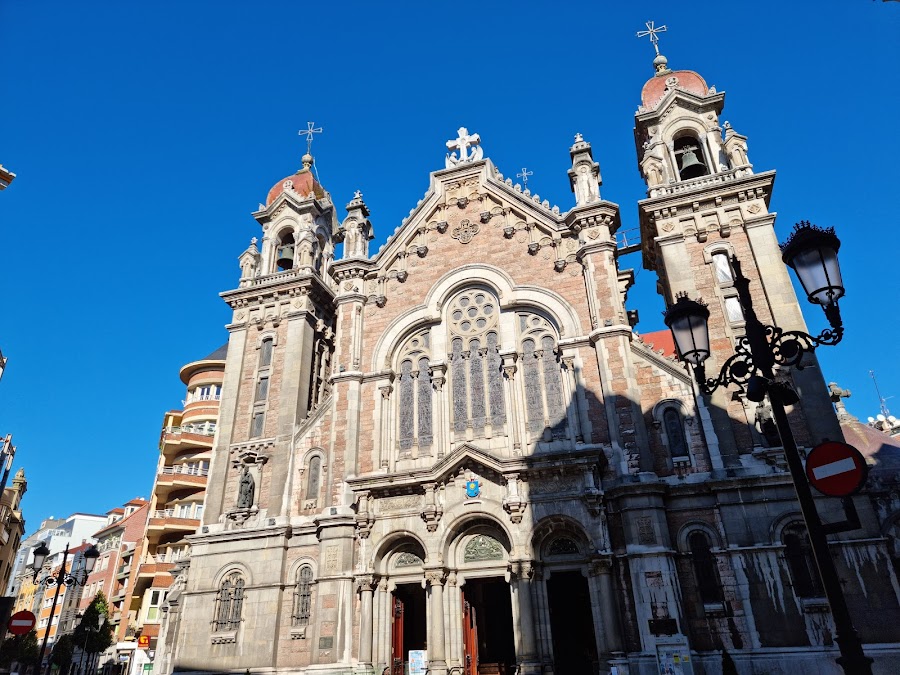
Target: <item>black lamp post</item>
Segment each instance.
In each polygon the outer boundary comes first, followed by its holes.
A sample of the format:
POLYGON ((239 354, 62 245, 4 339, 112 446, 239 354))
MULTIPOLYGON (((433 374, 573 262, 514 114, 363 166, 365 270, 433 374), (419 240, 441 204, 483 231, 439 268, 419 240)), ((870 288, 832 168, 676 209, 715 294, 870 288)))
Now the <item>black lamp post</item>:
POLYGON ((62 562, 58 573, 54 576, 50 571, 39 579, 44 563, 50 552, 46 542, 42 542, 33 550, 32 576, 35 584, 39 586, 43 585, 55 589, 49 617, 38 658, 43 659, 46 648, 58 598, 63 586, 84 586, 89 575, 93 569, 100 554, 96 547, 92 545, 83 553, 84 567, 80 570, 66 571, 66 562, 69 552, 69 544, 65 548, 62 562))
POLYGON ((784 407, 800 400, 789 384, 776 378, 775 366, 803 368, 802 357, 822 345, 835 345, 843 338, 843 330, 838 303, 844 292, 837 254, 840 243, 832 228, 822 229, 802 220, 782 247, 783 261, 795 270, 810 302, 822 305, 831 328, 814 337, 802 331, 785 331, 775 326, 765 325, 755 316, 749 291, 749 281, 742 275, 738 258, 730 258, 736 278, 734 282, 745 317, 746 335, 738 339, 733 355, 724 362, 718 377, 706 379, 704 363, 710 354, 708 323, 710 313, 705 305, 681 294, 665 313, 665 322, 672 332, 679 358, 692 366, 697 383, 704 394, 709 395, 720 386, 734 384, 742 389, 750 401, 760 402, 768 395, 811 544, 813 553, 836 626, 836 639, 842 655, 836 660, 848 675, 870 675, 872 659, 865 656, 860 639, 852 621, 828 545, 826 537, 784 407))
MULTIPOLYGON (((89 668, 92 659, 87 658, 87 645, 90 635, 94 632, 99 632, 103 627, 107 618, 104 614, 98 614, 96 629, 94 626, 85 626, 85 634, 84 643, 82 647, 82 651, 79 670, 81 673, 86 674, 89 668)), ((84 615, 82 615, 82 623, 84 620, 84 615)))

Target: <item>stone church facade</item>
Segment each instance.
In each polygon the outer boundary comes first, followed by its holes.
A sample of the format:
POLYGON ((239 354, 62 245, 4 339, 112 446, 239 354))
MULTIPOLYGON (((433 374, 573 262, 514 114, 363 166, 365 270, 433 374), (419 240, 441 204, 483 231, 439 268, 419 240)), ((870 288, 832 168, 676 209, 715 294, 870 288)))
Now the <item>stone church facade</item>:
MULTIPOLYGON (((811 559, 793 489, 766 409, 728 391, 697 398, 688 372, 665 349, 666 335, 640 338, 624 305, 635 274, 618 266, 619 207, 600 195, 600 167, 580 134, 570 149, 574 206, 564 213, 503 176, 482 152, 478 137, 462 129, 422 199, 377 254, 368 251, 373 232, 366 204, 357 192, 341 222, 331 197, 315 179, 309 154, 301 170, 276 184, 255 214, 263 233, 241 256, 239 287, 221 294, 233 310, 218 424, 202 525, 170 591, 158 651, 161 672, 404 673, 422 650, 430 673, 617 673, 719 672, 728 658, 744 673, 836 672, 833 624, 811 559)), ((667 301, 683 290, 709 301, 714 357, 720 363, 744 328, 729 257, 740 258, 759 316, 788 330, 805 325, 776 241, 770 202, 775 172, 756 172, 748 159, 748 141, 720 118, 725 98, 693 71, 671 71, 659 56, 636 116, 636 148, 649 195, 639 203, 643 259, 667 301)), ((879 515, 863 495, 856 499, 862 528, 834 538, 833 551, 852 613, 880 672, 897 672, 898 585, 879 515)), ((812 358, 807 369, 790 373, 803 401, 789 412, 799 445, 842 436, 821 372, 812 358)), ((822 499, 821 511, 834 515, 834 505, 822 499)))

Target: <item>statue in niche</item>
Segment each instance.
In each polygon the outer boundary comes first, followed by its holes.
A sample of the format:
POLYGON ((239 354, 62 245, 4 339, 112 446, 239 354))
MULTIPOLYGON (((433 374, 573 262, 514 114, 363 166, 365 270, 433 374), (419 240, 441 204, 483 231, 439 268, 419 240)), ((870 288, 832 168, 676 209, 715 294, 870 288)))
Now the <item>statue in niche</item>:
POLYGON ((355 221, 347 222, 344 235, 344 258, 359 256, 364 256, 364 242, 359 224, 355 221))
POLYGON ((247 467, 243 467, 239 483, 237 506, 239 508, 248 508, 253 507, 255 490, 255 482, 252 475, 247 467))
POLYGON ((767 447, 773 448, 782 446, 781 440, 773 417, 772 408, 767 399, 756 406, 754 425, 767 447))

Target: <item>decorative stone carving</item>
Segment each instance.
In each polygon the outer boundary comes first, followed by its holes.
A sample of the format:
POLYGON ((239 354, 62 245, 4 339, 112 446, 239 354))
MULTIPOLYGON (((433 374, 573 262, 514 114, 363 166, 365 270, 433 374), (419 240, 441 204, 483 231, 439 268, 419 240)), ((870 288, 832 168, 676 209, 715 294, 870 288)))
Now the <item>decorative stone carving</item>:
POLYGON ((472 223, 469 220, 465 219, 451 231, 451 237, 458 240, 463 244, 467 244, 478 234, 480 227, 478 224, 472 223))
POLYGON ((249 508, 254 505, 255 487, 255 482, 248 468, 245 465, 242 470, 239 482, 238 496, 236 505, 238 509, 249 508))
POLYGON ((458 138, 446 142, 448 149, 459 152, 451 152, 446 155, 446 168, 451 168, 461 164, 468 163, 482 159, 483 155, 483 150, 480 146, 480 137, 477 133, 470 135, 465 127, 458 128, 458 138))
POLYGON ((495 560, 504 560, 505 550, 501 543, 488 535, 480 534, 473 537, 467 544, 464 551, 464 562, 473 562, 495 560))
POLYGON ((580 553, 579 547, 575 541, 569 537, 563 536, 553 539, 548 548, 548 555, 576 555, 580 553))
POLYGON ((394 511, 414 508, 418 508, 421 504, 422 499, 420 495, 402 495, 398 496, 384 498, 380 500, 381 511, 394 511))
POLYGON ((424 561, 417 555, 411 552, 400 552, 394 559, 393 564, 394 568, 414 567, 423 565, 424 561))
POLYGON ((355 582, 357 591, 373 591, 376 583, 373 575, 360 575, 355 578, 355 582))

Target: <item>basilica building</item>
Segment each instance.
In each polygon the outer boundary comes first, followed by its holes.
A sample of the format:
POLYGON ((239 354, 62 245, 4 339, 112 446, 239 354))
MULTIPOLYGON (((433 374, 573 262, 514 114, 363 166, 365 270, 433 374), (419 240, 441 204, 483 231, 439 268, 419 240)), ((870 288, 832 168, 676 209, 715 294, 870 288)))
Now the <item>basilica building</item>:
MULTIPOLYGON (((578 134, 570 148, 573 205, 562 211, 505 176, 482 151, 481 138, 461 128, 430 177, 430 187, 379 251, 369 250, 374 231, 367 205, 358 192, 341 212, 314 174, 312 155, 303 156, 303 169, 276 182, 254 216, 261 228, 240 258, 240 279, 221 296, 233 310, 203 518, 168 595, 158 649, 160 672, 460 674, 557 675, 683 673, 838 673, 835 633, 769 407, 723 388, 711 397, 696 394, 690 373, 675 358, 668 333, 639 336, 625 301, 635 273, 619 267, 620 208, 601 194, 601 172, 589 142, 578 134)), ((747 139, 721 117, 725 96, 692 70, 674 70, 658 55, 635 117, 636 153, 648 195, 638 203, 643 266, 657 275, 659 291, 670 304, 681 291, 707 301, 716 371, 745 329, 732 260, 739 260, 760 319, 789 330, 806 327, 779 250, 770 209, 775 173, 750 164, 747 139)), ((900 589, 884 527, 895 516, 864 493, 855 499, 861 527, 832 538, 832 550, 850 610, 878 673, 900 672, 900 589)), ((806 448, 843 435, 822 374, 811 354, 804 369, 785 373, 802 397, 788 412, 798 444, 806 448)), ((822 515, 838 513, 831 499, 819 498, 822 515)))

